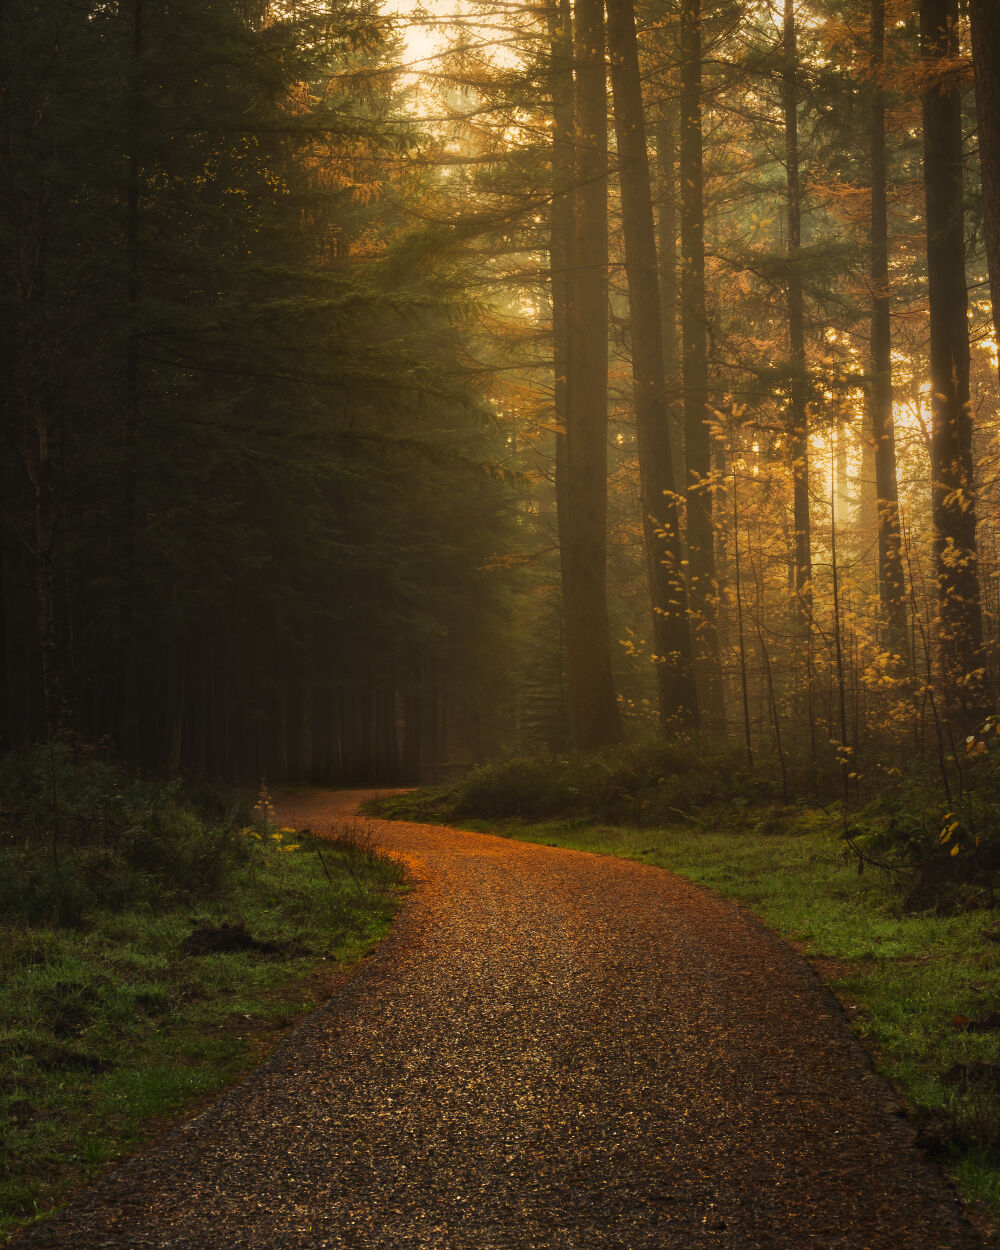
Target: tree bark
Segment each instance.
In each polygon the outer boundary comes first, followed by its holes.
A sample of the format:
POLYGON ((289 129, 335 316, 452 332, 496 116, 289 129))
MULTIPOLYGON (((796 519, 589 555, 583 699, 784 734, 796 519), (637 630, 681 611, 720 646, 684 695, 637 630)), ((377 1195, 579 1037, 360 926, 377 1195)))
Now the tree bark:
POLYGON ((932 411, 931 447, 933 543, 937 585, 938 633, 942 670, 956 703, 971 712, 981 701, 981 681, 974 677, 981 669, 982 624, 978 567, 969 383, 970 358, 964 240, 962 126, 960 84, 956 67, 958 0, 921 0, 920 15, 928 283, 929 290, 932 411))
POLYGON ((888 249, 887 194, 884 93, 881 79, 884 57, 885 0, 872 0, 870 40, 871 100, 870 135, 871 181, 870 268, 871 297, 869 419, 875 454, 876 519, 878 540, 879 589, 882 612, 893 651, 902 655, 906 628, 905 589, 901 547, 894 430, 888 249))
POLYGON ((44 733, 51 736, 62 726, 63 712, 56 643, 54 573, 55 511, 53 472, 48 414, 36 387, 34 347, 30 325, 31 317, 25 296, 22 301, 24 316, 22 331, 22 379, 23 425, 25 464, 32 490, 34 531, 32 548, 34 573, 36 643, 38 650, 44 733))
POLYGON ((558 429, 555 438, 555 464, 557 519, 562 579, 566 578, 567 530, 569 516, 567 430, 568 421, 569 323, 573 276, 573 206, 574 128, 572 18, 569 0, 551 0, 546 9, 550 49, 549 79, 552 113, 552 151, 550 229, 550 275, 553 352, 553 402, 555 422, 558 429))
POLYGON ((794 0, 784 0, 782 97, 785 127, 788 284, 787 293, 791 378, 787 425, 788 447, 793 483, 794 585, 799 607, 801 630, 809 633, 812 605, 811 568, 811 527, 809 507, 809 458, 804 310, 801 252, 801 199, 797 113, 797 56, 794 0))
POLYGON ((608 0, 607 15, 615 126, 619 160, 626 270, 629 294, 633 380, 646 559, 652 611, 661 729, 677 722, 689 728, 698 724, 698 702, 691 664, 692 652, 686 588, 684 582, 664 369, 662 323, 646 129, 641 90, 633 0, 608 0))
POLYGON ((657 164, 656 177, 657 220, 656 224, 664 371, 671 452, 676 477, 684 463, 683 418, 679 403, 681 389, 679 373, 680 343, 677 319, 678 293, 677 252, 677 185, 675 159, 676 135, 676 103, 670 98, 661 101, 657 112, 656 139, 657 164))
POLYGON ((126 309, 128 318, 125 367, 124 419, 122 434, 124 480, 120 672, 121 696, 119 746, 125 758, 134 761, 138 755, 139 715, 139 680, 136 630, 138 490, 139 359, 138 310, 140 291, 139 256, 139 210, 140 164, 139 153, 140 65, 143 48, 144 0, 132 0, 131 19, 132 82, 129 97, 129 145, 126 190, 126 309))
POLYGON ((701 52, 701 0, 681 0, 681 100, 680 147, 682 280, 681 285, 686 472, 685 486, 690 604, 699 693, 707 723, 715 730, 724 729, 725 713, 719 658, 713 524, 711 440, 708 419, 708 366, 705 282, 701 52))
POLYGON ((991 291, 993 319, 997 340, 1000 344, 1000 7, 995 0, 970 0, 969 7, 971 25, 980 162, 984 207, 984 229, 991 291))
POLYGON ((607 208, 607 132, 603 0, 577 0, 575 11, 574 52, 576 75, 576 191, 574 209, 574 278, 569 313, 570 338, 567 417, 567 518, 563 591, 566 622, 567 658, 572 746, 579 751, 594 749, 621 739, 621 722, 612 678, 606 583, 607 540, 608 231, 607 208))

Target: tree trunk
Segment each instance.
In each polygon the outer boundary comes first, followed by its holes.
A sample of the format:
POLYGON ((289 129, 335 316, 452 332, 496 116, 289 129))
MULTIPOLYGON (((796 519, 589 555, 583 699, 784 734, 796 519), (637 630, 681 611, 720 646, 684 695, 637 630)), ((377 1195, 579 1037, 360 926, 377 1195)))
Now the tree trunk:
POLYGON ((653 617, 661 728, 677 722, 689 728, 698 724, 698 704, 691 664, 691 638, 683 571, 665 384, 661 313, 647 143, 640 82, 633 0, 608 0, 608 36, 620 172, 625 258, 631 319, 633 379, 647 571, 653 617))
POLYGON ((875 451, 876 520, 878 537, 879 590, 882 612, 893 652, 902 654, 906 629, 905 588, 901 548, 894 432, 886 180, 885 111, 882 81, 884 50, 885 0, 871 0, 871 191, 870 257, 871 307, 870 351, 871 382, 868 394, 871 436, 875 451))
POLYGON ((24 332, 23 390, 25 463, 32 488, 34 509, 34 540, 33 544, 36 640, 39 660, 44 732, 51 736, 62 726, 63 714, 56 646, 54 576, 53 559, 55 535, 54 489, 47 412, 36 391, 28 328, 24 332))
POLYGON ((176 777, 181 769, 185 712, 186 678, 186 667, 184 654, 181 645, 175 645, 170 658, 168 683, 167 732, 167 772, 169 777, 176 777))
POLYGON ((137 477, 139 404, 138 318, 139 284, 139 242, 138 231, 140 168, 139 153, 139 80, 143 41, 144 0, 132 0, 132 82, 129 101, 129 145, 126 193, 126 309, 128 318, 125 369, 124 419, 122 435, 124 482, 120 673, 121 697, 119 748, 127 760, 137 759, 139 722, 138 699, 138 649, 136 635, 137 560, 136 547, 138 516, 137 477))
POLYGON ((17 297, 20 320, 19 333, 22 432, 24 463, 32 494, 33 540, 30 544, 33 564, 34 620, 42 714, 41 731, 50 736, 63 726, 63 711, 55 628, 54 555, 56 511, 49 414, 38 384, 41 333, 37 329, 33 293, 42 286, 40 278, 44 262, 42 248, 24 248, 18 238, 15 254, 17 273, 17 297))
POLYGON ((785 129, 787 193, 788 267, 787 299, 791 374, 788 426, 789 454, 793 483, 794 585, 799 607, 801 630, 809 633, 812 607, 811 569, 811 528, 809 508, 809 457, 803 287, 801 265, 801 200, 797 114, 797 55, 794 0, 784 0, 782 93, 785 129))
POLYGON ((657 223, 657 243, 664 370, 671 451, 676 478, 684 463, 683 424, 678 402, 680 391, 679 363, 680 355, 677 315, 678 293, 677 264, 677 193, 675 159, 676 134, 675 101, 669 98, 661 101, 657 113, 656 140, 657 164, 656 183, 657 223))
POLYGON ((575 23, 577 186, 574 209, 574 277, 569 314, 570 337, 567 416, 567 516, 563 591, 565 612, 572 744, 575 750, 590 750, 621 739, 621 725, 612 676, 606 587, 608 307, 607 135, 603 0, 576 0, 575 23))
POLYGON ((553 402, 555 423, 558 428, 555 438, 555 465, 557 521, 562 579, 566 577, 569 471, 567 449, 569 349, 569 311, 572 299, 574 206, 573 202, 574 140, 572 15, 569 0, 552 0, 546 9, 550 47, 550 90, 553 120, 550 225, 550 271, 553 354, 553 402))
POLYGON ((993 320, 998 343, 1000 340, 1000 7, 995 0, 969 0, 971 24, 980 163, 984 206, 984 228, 992 301, 993 320))
POLYGON ((681 286, 686 469, 685 485, 690 603, 699 692, 706 719, 714 730, 724 729, 725 713, 718 644, 713 523, 711 441, 708 420, 708 367, 705 282, 702 112, 701 95, 701 0, 681 0, 681 103, 680 148, 682 277, 681 286))
POLYGON ((970 360, 964 244, 962 122, 959 74, 956 68, 958 0, 920 0, 921 53, 923 69, 924 178, 926 209, 932 408, 931 454, 932 498, 940 655, 943 673, 961 707, 971 712, 981 701, 981 680, 971 676, 981 669, 982 626, 978 570, 969 383, 970 360))

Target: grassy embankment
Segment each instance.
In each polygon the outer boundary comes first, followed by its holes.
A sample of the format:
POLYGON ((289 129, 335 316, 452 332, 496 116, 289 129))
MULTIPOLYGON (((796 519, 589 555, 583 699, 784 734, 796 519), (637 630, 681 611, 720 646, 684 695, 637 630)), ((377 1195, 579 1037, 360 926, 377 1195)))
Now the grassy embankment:
POLYGON ((516 761, 479 770, 457 786, 384 799, 370 809, 391 817, 449 823, 528 841, 631 858, 669 869, 743 904, 807 955, 842 1002, 853 1027, 921 1127, 921 1140, 953 1177, 981 1227, 989 1231, 1000 1219, 1000 927, 992 907, 992 873, 969 858, 975 841, 969 804, 983 803, 969 793, 959 828, 950 834, 952 811, 927 813, 927 795, 921 796, 923 834, 905 817, 917 796, 887 795, 845 823, 839 804, 784 804, 769 797, 731 761, 705 759, 692 752, 651 747, 613 752, 589 761, 516 761), (950 854, 958 838, 965 838, 961 855, 950 854))
POLYGON ((398 865, 377 855, 361 824, 346 825, 339 840, 320 842, 274 825, 269 812, 237 801, 230 810, 216 797, 135 779, 97 760, 75 760, 57 748, 0 761, 0 1240, 54 1207, 76 1183, 92 1178, 104 1164, 154 1136, 182 1112, 190 1112, 262 1058, 294 1020, 330 994, 349 967, 385 932, 404 885, 398 865))

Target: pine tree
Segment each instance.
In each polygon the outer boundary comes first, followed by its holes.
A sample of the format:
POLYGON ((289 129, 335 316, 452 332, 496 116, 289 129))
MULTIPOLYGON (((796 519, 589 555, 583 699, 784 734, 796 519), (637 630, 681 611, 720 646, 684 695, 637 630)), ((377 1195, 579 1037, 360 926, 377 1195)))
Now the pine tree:
POLYGON ((645 119, 642 102, 634 12, 631 0, 610 0, 608 7, 608 37, 621 187, 625 259, 629 294, 634 396, 639 457, 644 538, 656 653, 660 720, 663 727, 675 722, 688 726, 698 723, 698 701, 691 665, 691 641, 676 502, 677 495, 671 447, 664 363, 660 296, 645 119))

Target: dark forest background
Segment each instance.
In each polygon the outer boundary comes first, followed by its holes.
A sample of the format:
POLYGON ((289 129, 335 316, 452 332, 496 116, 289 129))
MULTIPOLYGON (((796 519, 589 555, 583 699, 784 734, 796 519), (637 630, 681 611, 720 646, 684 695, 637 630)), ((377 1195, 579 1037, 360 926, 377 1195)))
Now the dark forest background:
POLYGON ((461 325, 466 297, 448 268, 407 247, 408 205, 420 193, 421 169, 404 161, 416 128, 402 113, 386 24, 364 6, 276 6, 220 0, 158 4, 50 1, 5 5, 0 20, 2 174, 0 302, 2 461, 0 731, 8 747, 57 733, 110 742, 127 761, 230 778, 270 775, 351 779, 417 775, 421 762, 495 750, 495 723, 482 706, 506 698, 495 664, 504 624, 503 591, 481 571, 509 523, 510 503, 495 461, 505 442, 467 353, 461 325))

